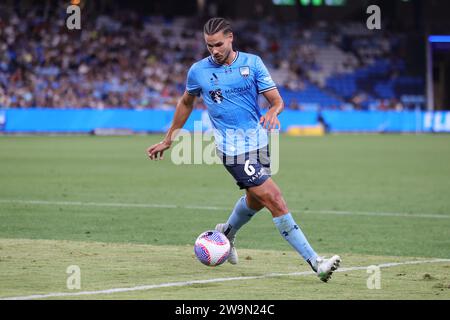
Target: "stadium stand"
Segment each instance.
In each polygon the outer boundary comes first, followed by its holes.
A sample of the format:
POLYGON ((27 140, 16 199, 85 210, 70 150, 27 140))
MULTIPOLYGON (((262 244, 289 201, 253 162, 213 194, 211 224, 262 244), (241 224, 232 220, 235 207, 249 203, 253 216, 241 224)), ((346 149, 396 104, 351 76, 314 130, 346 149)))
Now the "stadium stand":
MULTIPOLYGON (((31 108, 35 107, 104 109, 109 108, 150 109, 173 109, 184 88, 186 72, 193 62, 207 55, 202 36, 201 23, 194 18, 183 17, 168 19, 156 16, 142 16, 132 11, 122 11, 118 14, 102 15, 84 20, 82 31, 68 31, 64 23, 64 18, 55 14, 44 18, 38 14, 38 9, 19 13, 11 6, 0 4, 0 108, 31 108)), ((235 20, 236 49, 260 54, 266 63, 284 98, 287 108, 302 110, 336 109, 341 110, 387 110, 424 109, 424 78, 408 73, 405 59, 406 35, 380 32, 375 36, 362 25, 354 22, 343 23, 338 26, 319 21, 311 25, 304 25, 300 22, 276 24, 268 18, 260 21, 235 20)), ((204 109, 203 101, 197 100, 196 109, 204 109)))

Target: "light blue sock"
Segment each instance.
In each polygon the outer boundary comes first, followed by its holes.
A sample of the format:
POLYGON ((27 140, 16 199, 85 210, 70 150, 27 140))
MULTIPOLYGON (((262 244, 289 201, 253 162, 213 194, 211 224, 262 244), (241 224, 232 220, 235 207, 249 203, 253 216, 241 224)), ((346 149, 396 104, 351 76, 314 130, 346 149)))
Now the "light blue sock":
POLYGON ((295 222, 290 212, 285 215, 273 218, 273 220, 280 233, 299 254, 313 267, 317 255, 308 242, 306 238, 300 228, 295 222))
POLYGON ((247 206, 246 201, 246 195, 243 195, 237 202, 231 214, 228 219, 225 234, 228 238, 234 237, 237 231, 253 217, 253 215, 257 213, 257 211, 252 209, 247 206))

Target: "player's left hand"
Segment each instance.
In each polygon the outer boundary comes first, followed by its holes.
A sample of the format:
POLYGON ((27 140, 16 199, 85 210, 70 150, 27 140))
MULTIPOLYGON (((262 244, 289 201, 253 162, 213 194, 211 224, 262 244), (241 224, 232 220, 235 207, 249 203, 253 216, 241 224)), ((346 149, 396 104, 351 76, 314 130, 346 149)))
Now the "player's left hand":
POLYGON ((280 130, 281 126, 280 122, 278 118, 278 115, 275 108, 272 108, 267 111, 267 113, 260 118, 260 122, 265 129, 269 130, 273 130, 277 129, 280 130))

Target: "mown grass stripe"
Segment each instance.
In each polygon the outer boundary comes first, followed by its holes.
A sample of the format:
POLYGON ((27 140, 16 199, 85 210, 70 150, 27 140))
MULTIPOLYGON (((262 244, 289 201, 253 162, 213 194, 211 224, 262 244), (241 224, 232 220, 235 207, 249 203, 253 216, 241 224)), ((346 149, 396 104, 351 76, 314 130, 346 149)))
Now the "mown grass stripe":
MULTIPOLYGON (((140 291, 162 288, 187 286, 196 284, 219 283, 219 282, 234 281, 253 280, 277 277, 290 276, 300 276, 315 275, 314 271, 305 271, 307 272, 283 273, 273 273, 256 276, 252 276, 234 277, 187 281, 166 283, 150 285, 144 285, 126 288, 116 288, 93 291, 87 291, 63 293, 36 294, 36 295, 21 296, 0 298, 0 300, 27 300, 51 298, 83 296, 88 295, 110 294, 127 292, 140 291)), ((381 268, 389 268, 398 266, 450 262, 450 259, 434 259, 432 260, 428 260, 408 261, 392 263, 385 263, 376 265, 381 268)), ((346 272, 362 270, 367 270, 370 266, 353 267, 341 268, 334 272, 346 272)))
MULTIPOLYGON (((204 210, 223 211, 229 211, 231 208, 212 206, 190 205, 158 204, 146 203, 122 203, 108 202, 110 203, 94 202, 68 201, 27 200, 0 199, 0 203, 9 203, 33 205, 48 205, 73 206, 111 207, 136 208, 158 208, 175 209, 179 208, 186 209, 204 210)), ((301 210, 293 209, 292 212, 300 212, 310 214, 320 214, 343 215, 368 216, 400 217, 417 218, 446 219, 450 219, 450 215, 426 214, 393 213, 385 212, 370 212, 348 211, 324 210, 301 210)))

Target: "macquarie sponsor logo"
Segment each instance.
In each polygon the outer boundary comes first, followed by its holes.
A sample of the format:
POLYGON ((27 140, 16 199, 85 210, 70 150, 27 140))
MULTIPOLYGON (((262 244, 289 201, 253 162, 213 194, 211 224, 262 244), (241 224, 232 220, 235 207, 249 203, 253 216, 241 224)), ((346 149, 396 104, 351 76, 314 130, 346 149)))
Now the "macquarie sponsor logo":
POLYGON ((243 87, 234 88, 225 90, 225 94, 228 95, 240 95, 244 92, 249 91, 251 89, 251 85, 249 84, 243 87))

